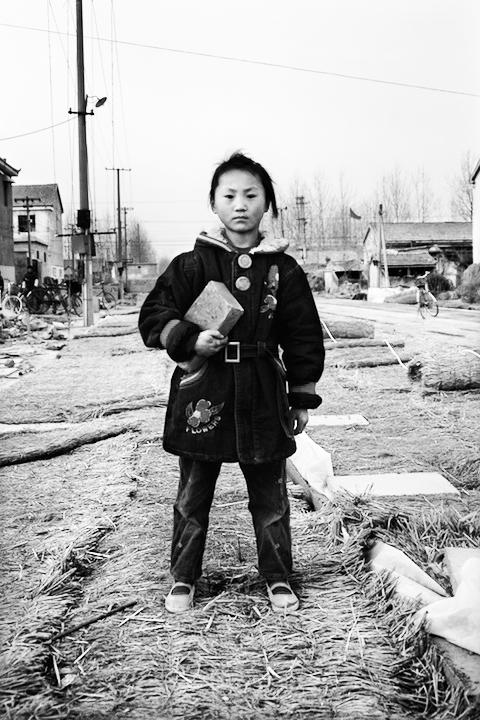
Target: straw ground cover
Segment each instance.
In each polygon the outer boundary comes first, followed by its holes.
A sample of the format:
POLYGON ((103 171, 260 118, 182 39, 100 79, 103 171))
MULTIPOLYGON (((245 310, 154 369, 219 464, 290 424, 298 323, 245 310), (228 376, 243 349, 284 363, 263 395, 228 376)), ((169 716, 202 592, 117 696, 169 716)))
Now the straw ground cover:
MULTIPOLYGON (((428 718, 475 717, 462 691, 450 688, 430 638, 410 626, 413 610, 397 602, 387 581, 370 578, 363 563, 363 550, 374 534, 405 549, 442 584, 441 547, 446 544, 478 545, 478 429, 480 398, 475 392, 422 396, 400 366, 358 369, 328 367, 319 389, 325 400, 319 413, 363 413, 371 424, 359 428, 315 427, 308 433, 332 454, 336 474, 440 470, 461 490, 461 499, 444 504, 400 501, 394 504, 343 501, 313 514, 292 487, 292 524, 296 573, 292 581, 303 602, 297 615, 284 618, 270 612, 263 584, 255 569, 255 550, 243 479, 235 465, 223 467, 213 508, 203 576, 197 590, 195 609, 182 618, 166 615, 162 600, 171 583, 168 574, 172 505, 176 490, 177 460, 161 450, 162 408, 135 409, 118 416, 138 423, 138 429, 48 460, 1 468, 5 532, 2 559, 8 582, 4 587, 4 714, 12 718, 240 718, 428 718), (132 599, 137 603, 130 609, 94 623, 51 644, 51 635, 132 599), (351 537, 346 544, 342 527, 351 537)), ((10 386, 0 422, 101 419, 115 403, 164 396, 172 365, 163 354, 144 350, 138 336, 73 340, 58 361, 10 386)))

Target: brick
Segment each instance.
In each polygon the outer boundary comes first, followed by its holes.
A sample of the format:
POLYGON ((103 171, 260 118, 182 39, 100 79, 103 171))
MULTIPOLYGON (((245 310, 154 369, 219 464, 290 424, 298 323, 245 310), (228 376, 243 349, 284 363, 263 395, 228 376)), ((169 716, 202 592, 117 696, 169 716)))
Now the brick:
POLYGON ((245 310, 222 282, 210 281, 186 313, 184 319, 197 324, 202 330, 211 329, 217 330, 224 335, 227 335, 234 326, 245 310))

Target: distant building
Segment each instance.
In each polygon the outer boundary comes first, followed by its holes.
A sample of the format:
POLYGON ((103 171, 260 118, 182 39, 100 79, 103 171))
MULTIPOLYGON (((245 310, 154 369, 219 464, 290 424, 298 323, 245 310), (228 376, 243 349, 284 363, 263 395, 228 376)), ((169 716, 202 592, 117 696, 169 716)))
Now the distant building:
POLYGON ((473 186, 473 203, 472 226, 472 235, 473 245, 472 256, 473 254, 472 263, 480 263, 480 160, 479 160, 471 176, 470 181, 473 186))
MULTIPOLYGON (((472 222, 429 222, 425 223, 383 223, 389 279, 395 284, 403 279, 408 279, 422 274, 428 270, 433 270, 443 275, 456 287, 464 270, 472 261, 472 222)), ((373 223, 368 227, 364 240, 364 271, 372 288, 377 284, 379 252, 383 276, 384 272, 384 259, 380 250, 379 223, 373 223)))
POLYGON ((0 270, 5 281, 15 282, 15 263, 13 234, 12 189, 12 178, 18 176, 19 171, 15 169, 7 163, 5 159, 0 159, 0 181, 1 185, 0 192, 0 270))
POLYGON ((13 188, 13 218, 16 276, 18 282, 22 279, 28 263, 29 256, 41 282, 46 276, 60 282, 64 276, 64 267, 62 233, 62 223, 63 207, 57 183, 44 185, 18 185, 13 188))

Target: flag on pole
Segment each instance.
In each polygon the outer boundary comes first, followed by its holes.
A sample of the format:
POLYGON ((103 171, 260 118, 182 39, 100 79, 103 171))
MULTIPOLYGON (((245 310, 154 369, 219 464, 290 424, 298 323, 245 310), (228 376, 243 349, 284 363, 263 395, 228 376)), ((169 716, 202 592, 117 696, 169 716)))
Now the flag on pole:
POLYGON ((357 215, 351 208, 349 209, 350 217, 354 219, 359 220, 361 219, 361 216, 357 215))

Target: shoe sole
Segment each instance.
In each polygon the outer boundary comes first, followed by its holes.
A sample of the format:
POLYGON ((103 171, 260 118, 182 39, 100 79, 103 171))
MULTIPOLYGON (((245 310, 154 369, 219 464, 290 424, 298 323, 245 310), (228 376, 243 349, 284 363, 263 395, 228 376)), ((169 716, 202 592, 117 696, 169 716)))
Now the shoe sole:
POLYGON ((271 604, 272 611, 279 614, 289 614, 295 612, 299 609, 299 602, 296 603, 288 606, 280 607, 271 604))

